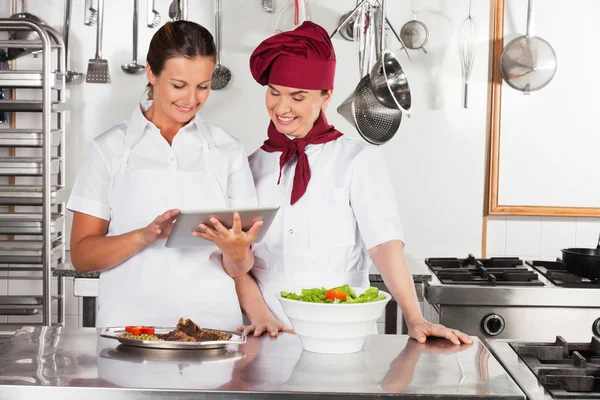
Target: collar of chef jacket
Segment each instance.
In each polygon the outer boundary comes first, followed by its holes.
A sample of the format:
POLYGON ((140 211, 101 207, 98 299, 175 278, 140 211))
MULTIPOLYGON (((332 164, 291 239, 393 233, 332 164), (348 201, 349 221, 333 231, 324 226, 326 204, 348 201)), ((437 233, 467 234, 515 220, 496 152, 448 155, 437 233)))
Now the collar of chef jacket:
MULTIPOLYGON (((144 116, 143 111, 147 110, 152 104, 151 100, 140 103, 139 107, 136 107, 131 116, 126 123, 127 127, 125 137, 125 148, 128 148, 134 145, 140 138, 145 131, 147 126, 152 123, 144 116)), ((206 140, 210 149, 216 147, 213 136, 197 112, 196 114, 189 123, 182 128, 182 130, 189 129, 194 129, 199 130, 202 135, 206 140), (206 129, 199 129, 203 124, 206 129)))

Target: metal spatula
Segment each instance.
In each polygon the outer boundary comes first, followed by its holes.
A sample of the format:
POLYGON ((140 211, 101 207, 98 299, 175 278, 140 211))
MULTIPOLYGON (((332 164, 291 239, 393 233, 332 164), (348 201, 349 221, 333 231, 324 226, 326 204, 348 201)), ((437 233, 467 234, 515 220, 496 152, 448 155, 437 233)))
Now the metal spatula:
POLYGON ((88 65, 86 80, 87 83, 95 83, 106 84, 111 82, 110 77, 109 68, 107 60, 102 59, 102 36, 103 22, 104 0, 98 0, 98 16, 97 27, 96 50, 95 58, 89 60, 88 65))

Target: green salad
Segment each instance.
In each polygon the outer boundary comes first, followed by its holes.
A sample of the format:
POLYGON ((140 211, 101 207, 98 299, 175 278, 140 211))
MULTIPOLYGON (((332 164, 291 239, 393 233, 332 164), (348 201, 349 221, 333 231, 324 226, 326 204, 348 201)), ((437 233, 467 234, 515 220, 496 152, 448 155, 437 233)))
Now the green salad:
POLYGON ((292 300, 294 300, 315 303, 332 303, 337 304, 346 303, 351 304, 373 302, 383 300, 385 299, 385 295, 379 291, 376 287, 370 287, 361 294, 357 296, 350 286, 347 284, 345 285, 329 289, 323 287, 319 288, 301 289, 301 295, 296 294, 298 293, 282 291, 280 293, 281 297, 292 300))

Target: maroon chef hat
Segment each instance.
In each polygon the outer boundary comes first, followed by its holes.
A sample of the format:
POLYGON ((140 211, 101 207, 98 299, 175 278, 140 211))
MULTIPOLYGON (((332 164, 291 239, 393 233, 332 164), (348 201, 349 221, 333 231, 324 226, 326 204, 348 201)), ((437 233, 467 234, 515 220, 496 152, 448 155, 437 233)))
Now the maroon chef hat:
POLYGON ((307 21, 293 31, 280 33, 264 40, 254 51, 250 58, 250 69, 255 80, 262 85, 271 84, 310 90, 326 90, 334 88, 334 81, 336 61, 334 49, 328 34, 322 27, 310 21, 307 21))

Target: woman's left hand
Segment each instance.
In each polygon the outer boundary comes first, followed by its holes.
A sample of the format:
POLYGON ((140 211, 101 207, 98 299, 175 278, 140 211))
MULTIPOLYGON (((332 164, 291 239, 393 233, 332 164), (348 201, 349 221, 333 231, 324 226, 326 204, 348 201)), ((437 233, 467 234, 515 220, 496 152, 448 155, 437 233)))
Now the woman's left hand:
POLYGON ((473 342, 471 338, 463 332, 453 329, 448 328, 440 324, 434 324, 422 318, 418 319, 409 323, 408 324, 408 332, 409 336, 415 339, 420 343, 424 343, 427 337, 440 337, 445 338, 457 345, 463 343, 470 344, 473 342))
POLYGON ((257 235, 259 230, 262 225, 262 221, 258 221, 254 223, 250 230, 245 233, 242 229, 242 223, 239 213, 233 213, 233 225, 231 229, 227 229, 217 218, 209 218, 215 229, 213 229, 202 223, 199 226, 202 232, 193 232, 193 235, 210 241, 216 244, 223 254, 224 257, 233 262, 243 262, 248 258, 250 253, 249 246, 257 235))
POLYGON ((254 336, 260 336, 264 333, 268 332, 270 336, 274 337, 278 336, 279 332, 295 333, 292 329, 286 328, 282 322, 271 316, 269 317, 260 318, 252 321, 252 325, 238 327, 237 330, 243 332, 247 335, 254 334, 254 336))

